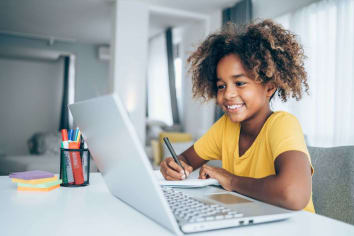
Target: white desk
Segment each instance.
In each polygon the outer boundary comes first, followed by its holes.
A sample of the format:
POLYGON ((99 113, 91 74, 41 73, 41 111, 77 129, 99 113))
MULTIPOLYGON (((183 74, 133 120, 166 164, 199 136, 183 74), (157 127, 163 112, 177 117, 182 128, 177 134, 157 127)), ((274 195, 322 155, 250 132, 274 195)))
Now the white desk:
MULTIPOLYGON (((37 192, 18 192, 15 184, 6 176, 0 176, 0 235, 4 236, 11 235, 58 235, 62 236, 77 235, 154 235, 170 235, 171 233, 159 225, 111 195, 99 173, 92 173, 90 177, 90 186, 75 188, 68 188, 62 187, 47 193, 37 192)), ((301 211, 291 218, 285 221, 207 232, 197 235, 272 235, 297 235, 354 235, 354 226, 325 217, 301 211)))

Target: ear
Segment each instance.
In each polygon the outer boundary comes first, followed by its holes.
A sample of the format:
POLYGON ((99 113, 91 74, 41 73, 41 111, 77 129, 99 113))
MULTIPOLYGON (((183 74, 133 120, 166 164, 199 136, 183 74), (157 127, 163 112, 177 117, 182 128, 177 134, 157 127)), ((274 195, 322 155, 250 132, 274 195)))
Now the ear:
POLYGON ((272 82, 268 82, 266 85, 266 94, 269 99, 275 92, 276 90, 276 85, 272 82))

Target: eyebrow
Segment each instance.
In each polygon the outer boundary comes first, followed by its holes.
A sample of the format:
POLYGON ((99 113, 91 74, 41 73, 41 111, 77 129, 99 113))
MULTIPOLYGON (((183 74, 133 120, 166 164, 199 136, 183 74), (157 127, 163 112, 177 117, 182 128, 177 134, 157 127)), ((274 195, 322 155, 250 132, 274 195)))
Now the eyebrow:
MULTIPOLYGON (((231 76, 235 79, 246 76, 245 74, 239 74, 235 75, 233 75, 231 76)), ((217 81, 222 81, 222 79, 218 78, 217 77, 217 81)))
POLYGON ((236 79, 237 78, 245 76, 245 74, 239 74, 237 75, 233 75, 232 77, 236 79))

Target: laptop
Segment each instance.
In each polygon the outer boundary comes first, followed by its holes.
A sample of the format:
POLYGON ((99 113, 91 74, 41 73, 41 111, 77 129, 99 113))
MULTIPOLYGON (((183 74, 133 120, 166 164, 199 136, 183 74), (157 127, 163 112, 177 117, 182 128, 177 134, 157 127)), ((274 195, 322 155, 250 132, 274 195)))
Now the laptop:
POLYGON ((75 122, 79 127, 87 144, 92 156, 106 183, 111 194, 175 234, 189 233, 262 223, 266 222, 283 220, 290 217, 294 212, 278 207, 263 203, 236 193, 225 191, 221 187, 213 186, 190 189, 182 189, 163 187, 159 185, 150 162, 138 137, 134 127, 124 106, 117 95, 108 95, 69 105, 70 110, 75 122))

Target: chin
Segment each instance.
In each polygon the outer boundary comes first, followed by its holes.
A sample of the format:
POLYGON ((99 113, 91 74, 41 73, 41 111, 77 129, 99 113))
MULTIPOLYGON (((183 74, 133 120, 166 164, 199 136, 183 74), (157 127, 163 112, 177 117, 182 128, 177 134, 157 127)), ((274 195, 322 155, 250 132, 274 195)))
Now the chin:
POLYGON ((244 115, 232 113, 227 113, 228 116, 231 121, 235 123, 240 123, 246 119, 246 117, 244 115))

